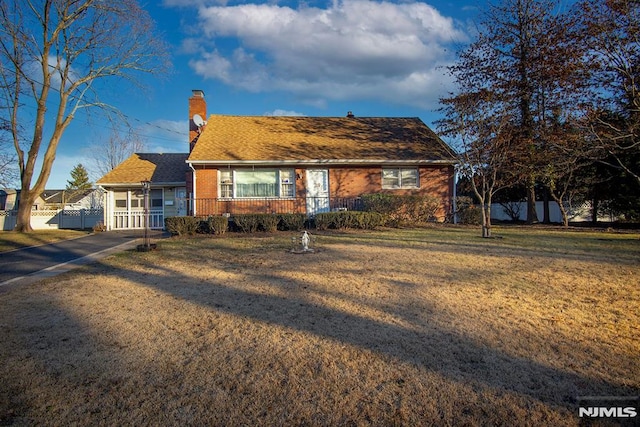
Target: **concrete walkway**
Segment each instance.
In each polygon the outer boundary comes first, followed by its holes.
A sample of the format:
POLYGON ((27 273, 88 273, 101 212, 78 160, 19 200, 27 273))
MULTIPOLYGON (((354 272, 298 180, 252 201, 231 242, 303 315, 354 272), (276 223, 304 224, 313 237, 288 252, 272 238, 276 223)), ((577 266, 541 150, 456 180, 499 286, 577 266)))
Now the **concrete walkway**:
MULTIPOLYGON (((0 291, 10 285, 29 284, 45 278, 54 276, 104 257, 112 253, 135 248, 137 244, 142 243, 142 230, 90 234, 85 237, 61 241, 54 243, 15 250, 7 252, 0 252, 0 291)), ((162 237, 161 233, 155 231, 152 235, 154 240, 162 237)))

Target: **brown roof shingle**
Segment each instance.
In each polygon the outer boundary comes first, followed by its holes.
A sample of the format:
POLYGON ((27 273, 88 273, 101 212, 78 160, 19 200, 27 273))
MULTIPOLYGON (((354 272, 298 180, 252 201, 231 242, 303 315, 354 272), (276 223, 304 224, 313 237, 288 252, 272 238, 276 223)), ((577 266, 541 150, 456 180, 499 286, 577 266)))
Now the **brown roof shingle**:
POLYGON ((449 162, 453 163, 455 159, 452 150, 427 126, 418 118, 394 118, 306 117, 246 116, 212 115, 189 156, 189 161, 198 162, 243 161, 309 161, 313 160, 408 161, 420 160, 449 162))
POLYGON ((153 183, 180 183, 185 182, 185 175, 189 170, 186 160, 189 155, 186 153, 135 153, 111 171, 97 181, 97 183, 102 185, 111 184, 139 184, 144 180, 149 180, 153 183))

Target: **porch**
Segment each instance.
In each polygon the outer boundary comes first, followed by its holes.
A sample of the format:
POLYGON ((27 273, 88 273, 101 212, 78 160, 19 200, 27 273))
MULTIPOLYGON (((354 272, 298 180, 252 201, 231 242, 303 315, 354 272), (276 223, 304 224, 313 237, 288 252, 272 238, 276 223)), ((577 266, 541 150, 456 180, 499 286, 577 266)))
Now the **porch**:
MULTIPOLYGON (((114 211, 113 216, 112 229, 116 230, 131 229, 145 229, 145 214, 144 209, 131 209, 133 210, 121 211, 114 211)), ((163 209, 149 209, 149 229, 158 229, 160 230, 164 228, 164 214, 163 209)))
POLYGON ((363 210, 362 199, 358 197, 352 198, 330 197, 298 197, 296 198, 257 198, 239 199, 217 198, 199 198, 187 201, 187 205, 191 207, 191 211, 194 216, 203 217, 211 215, 228 215, 254 213, 302 213, 311 216, 323 212, 345 210, 363 210))

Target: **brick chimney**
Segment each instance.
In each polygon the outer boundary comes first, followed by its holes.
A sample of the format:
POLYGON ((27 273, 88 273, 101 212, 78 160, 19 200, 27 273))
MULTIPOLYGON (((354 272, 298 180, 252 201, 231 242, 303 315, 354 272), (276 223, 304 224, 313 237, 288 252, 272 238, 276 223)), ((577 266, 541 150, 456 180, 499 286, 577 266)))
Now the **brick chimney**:
POLYGON ((189 99, 189 131, 190 151, 191 151, 196 142, 202 128, 198 126, 198 125, 193 119, 196 114, 200 116, 200 118, 206 121, 207 117, 206 112, 206 104, 204 91, 200 90, 192 90, 192 95, 189 99))

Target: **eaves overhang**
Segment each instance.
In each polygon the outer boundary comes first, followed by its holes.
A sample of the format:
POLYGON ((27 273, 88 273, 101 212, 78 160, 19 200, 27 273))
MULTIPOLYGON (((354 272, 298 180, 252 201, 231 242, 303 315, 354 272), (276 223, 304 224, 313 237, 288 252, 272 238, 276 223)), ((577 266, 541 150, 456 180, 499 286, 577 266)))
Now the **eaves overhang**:
MULTIPOLYGON (((117 188, 122 188, 141 187, 141 183, 137 182, 121 183, 123 182, 113 183, 101 182, 96 184, 102 187, 117 188)), ((151 187, 168 187, 185 186, 187 181, 163 182, 155 182, 151 181, 151 187)))
POLYGON ((393 160, 368 159, 320 159, 316 160, 186 160, 186 163, 193 165, 228 166, 277 166, 284 165, 317 166, 322 165, 329 166, 334 165, 338 166, 349 165, 454 165, 458 163, 456 160, 393 160))

